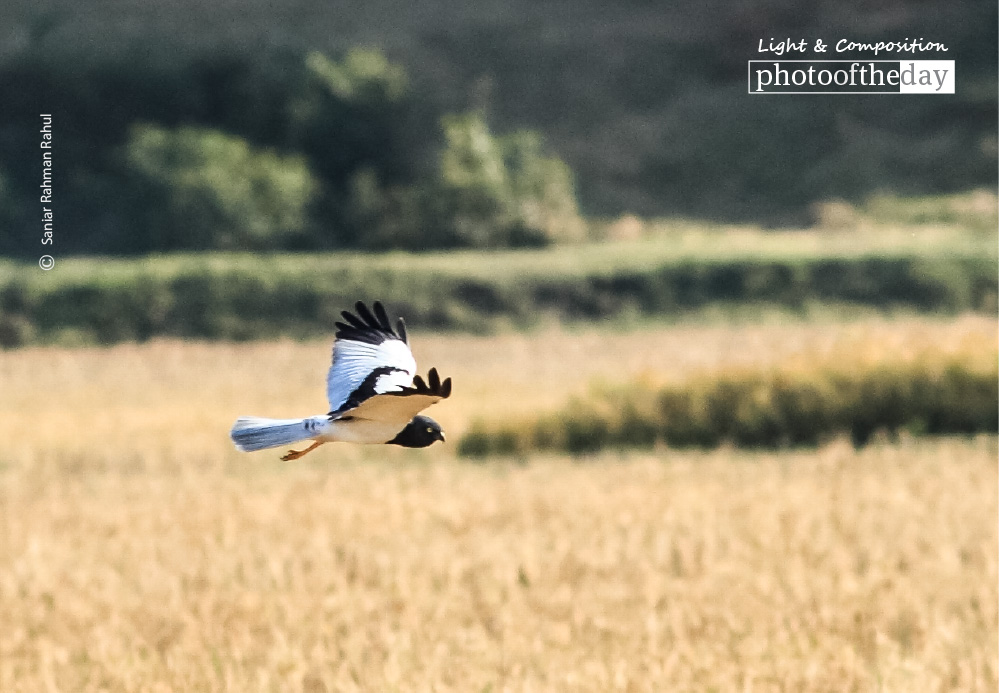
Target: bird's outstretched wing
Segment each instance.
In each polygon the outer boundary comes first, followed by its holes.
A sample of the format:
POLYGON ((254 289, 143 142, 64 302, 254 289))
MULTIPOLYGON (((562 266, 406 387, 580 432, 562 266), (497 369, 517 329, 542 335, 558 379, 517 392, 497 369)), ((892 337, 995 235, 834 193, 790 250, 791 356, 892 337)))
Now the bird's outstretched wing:
POLYGON ((452 387, 450 377, 442 382, 436 369, 431 367, 426 382, 418 375, 413 378, 412 385, 399 389, 376 394, 367 398, 354 407, 343 411, 339 417, 361 419, 404 425, 421 411, 435 403, 450 396, 452 387))
POLYGON ((407 343, 407 336, 404 322, 400 317, 394 330, 390 323, 385 310, 380 301, 373 304, 374 314, 361 301, 355 305, 356 315, 343 310, 344 322, 338 322, 331 366, 327 378, 327 394, 332 414, 337 414, 356 407, 374 395, 401 391, 412 384, 417 365, 407 343))

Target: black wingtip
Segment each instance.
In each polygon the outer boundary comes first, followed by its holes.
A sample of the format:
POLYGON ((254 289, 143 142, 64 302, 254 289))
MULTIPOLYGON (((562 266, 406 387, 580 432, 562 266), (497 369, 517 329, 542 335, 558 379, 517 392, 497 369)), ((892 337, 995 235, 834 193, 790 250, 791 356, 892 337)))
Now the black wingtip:
POLYGON ((363 301, 357 301, 354 307, 357 314, 345 310, 341 312, 342 320, 335 323, 337 330, 336 337, 358 341, 368 342, 377 344, 386 339, 396 338, 408 344, 404 323, 400 317, 398 323, 398 331, 394 330, 384 305, 379 301, 373 302, 373 313, 363 301))
POLYGON ((427 382, 419 375, 414 375, 411 385, 400 390, 385 393, 391 395, 405 396, 412 395, 428 395, 446 399, 451 395, 452 389, 452 381, 450 377, 446 379, 442 382, 436 368, 432 368, 428 373, 427 382))
POLYGON ((408 344, 408 339, 406 329, 405 322, 402 317, 399 317, 397 321, 396 328, 399 337, 403 342, 408 344))
POLYGON ((392 328, 385 309, 380 301, 375 301, 373 305, 375 317, 376 317, 379 327, 388 332, 392 332, 392 328))
POLYGON ((357 329, 363 329, 368 326, 358 317, 346 310, 341 312, 341 315, 346 322, 351 326, 357 329))
POLYGON ((367 326, 374 327, 378 327, 378 324, 374 317, 366 305, 362 301, 358 301, 355 305, 355 309, 360 318, 367 326))

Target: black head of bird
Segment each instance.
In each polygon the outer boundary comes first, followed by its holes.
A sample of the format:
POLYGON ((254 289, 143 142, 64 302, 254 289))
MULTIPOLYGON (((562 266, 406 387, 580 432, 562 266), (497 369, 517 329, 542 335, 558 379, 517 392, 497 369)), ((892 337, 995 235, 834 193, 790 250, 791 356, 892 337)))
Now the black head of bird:
POLYGON ((412 448, 420 448, 427 447, 437 441, 445 442, 445 435, 440 425, 429 417, 420 415, 413 418, 397 436, 387 443, 412 448))

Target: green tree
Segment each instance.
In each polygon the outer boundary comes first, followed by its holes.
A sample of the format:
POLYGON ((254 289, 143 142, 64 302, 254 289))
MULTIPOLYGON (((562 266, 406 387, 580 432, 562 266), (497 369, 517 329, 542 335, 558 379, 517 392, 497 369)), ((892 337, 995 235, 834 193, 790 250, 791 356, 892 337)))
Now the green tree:
POLYGON ((537 246, 579 240, 585 236, 585 226, 578 212, 570 170, 560 159, 544 155, 540 135, 526 130, 503 136, 494 135, 479 112, 445 116, 441 122, 445 142, 438 154, 436 170, 419 186, 382 186, 375 171, 365 168, 350 182, 350 217, 364 229, 357 237, 362 245, 375 248, 396 247, 412 248, 537 246))
POLYGON ((442 121, 445 140, 444 149, 440 152, 436 200, 439 206, 438 213, 440 230, 448 237, 449 245, 480 247, 507 245, 509 240, 507 236, 514 222, 511 195, 510 176, 504 161, 502 142, 493 136, 483 118, 476 113, 446 116, 442 121))
POLYGON ((173 130, 151 125, 140 125, 132 128, 125 152, 127 164, 139 187, 152 250, 191 249, 267 249, 293 246, 304 232, 307 222, 307 210, 315 185, 303 158, 254 148, 240 138, 215 130, 187 127, 173 130))
POLYGON ((442 122, 446 145, 441 153, 435 197, 443 203, 441 210, 442 223, 455 245, 482 247, 518 245, 540 245, 581 239, 585 233, 585 227, 579 215, 570 170, 559 158, 544 156, 540 135, 530 131, 520 131, 504 136, 494 136, 483 117, 475 112, 445 117, 442 122))
POLYGON ((507 170, 514 223, 527 234, 531 235, 540 233, 546 242, 556 243, 582 241, 586 234, 586 227, 579 213, 571 170, 560 158, 544 155, 541 136, 534 131, 520 130, 501 139, 505 165, 507 170))
POLYGON ((305 154, 322 187, 315 213, 328 237, 314 239, 319 247, 364 245, 358 234, 364 229, 351 220, 350 197, 355 177, 364 170, 376 171, 378 179, 390 185, 410 184, 414 178, 412 149, 414 139, 419 139, 407 125, 410 112, 406 72, 376 49, 353 49, 339 62, 317 52, 310 53, 305 59, 302 83, 288 105, 291 128, 291 147, 305 154))

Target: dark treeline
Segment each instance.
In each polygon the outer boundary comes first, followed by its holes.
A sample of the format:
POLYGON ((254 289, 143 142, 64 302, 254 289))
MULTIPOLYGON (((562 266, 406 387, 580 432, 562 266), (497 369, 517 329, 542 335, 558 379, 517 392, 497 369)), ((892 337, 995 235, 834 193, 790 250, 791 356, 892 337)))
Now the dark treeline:
MULTIPOLYGON (((7 263, 0 270, 0 348, 39 343, 110 343, 145 340, 156 336, 238 340, 327 335, 343 307, 360 298, 384 300, 416 327, 486 332, 501 326, 527 328, 549 318, 572 322, 622 320, 653 316, 680 319, 740 305, 804 316, 826 307, 855 310, 954 313, 973 311, 996 313, 996 257, 962 252, 944 256, 904 251, 850 258, 822 254, 798 259, 769 256, 721 259, 664 259, 652 263, 638 254, 586 267, 580 257, 567 268, 545 267, 523 256, 506 262, 496 253, 353 254, 265 254, 192 253, 127 259, 73 258, 59 261, 59 272, 40 273, 35 263, 7 263)), ((554 251, 516 251, 520 254, 572 252, 571 248, 554 251)))
POLYGON ((0 164, 0 213, 4 218, 1 254, 38 248, 38 237, 18 230, 40 226, 39 183, 43 177, 38 114, 52 114, 52 183, 59 252, 131 254, 175 250, 296 250, 473 247, 544 244, 583 234, 570 174, 563 162, 545 151, 540 136, 533 132, 492 133, 482 112, 443 113, 410 87, 404 70, 375 49, 356 49, 335 60, 317 52, 233 58, 203 57, 167 70, 136 62, 72 67, 22 59, 0 73, 0 89, 8 95, 0 164))
POLYGON ((308 2, 280 15, 258 0, 228 6, 136 2, 117 2, 117 15, 83 5, 47 10, 30 3, 8 2, 0 12, 4 48, 0 57, 0 254, 19 254, 37 250, 40 207, 39 113, 54 114, 54 173, 59 252, 141 253, 152 250, 226 248, 295 249, 536 245, 581 235, 575 200, 586 214, 675 214, 775 223, 802 222, 812 202, 838 197, 856 201, 880 190, 912 195, 996 185, 996 5, 992 2, 950 3, 940 0, 894 5, 831 2, 683 3, 665 9, 657 3, 477 3, 474 8, 451 0, 421 3, 419 12, 396 0, 376 0, 360 5, 308 2), (947 53, 878 56, 956 60, 957 93, 951 96, 755 97, 746 94, 746 62, 771 38, 872 41, 922 38, 947 45, 947 53))

